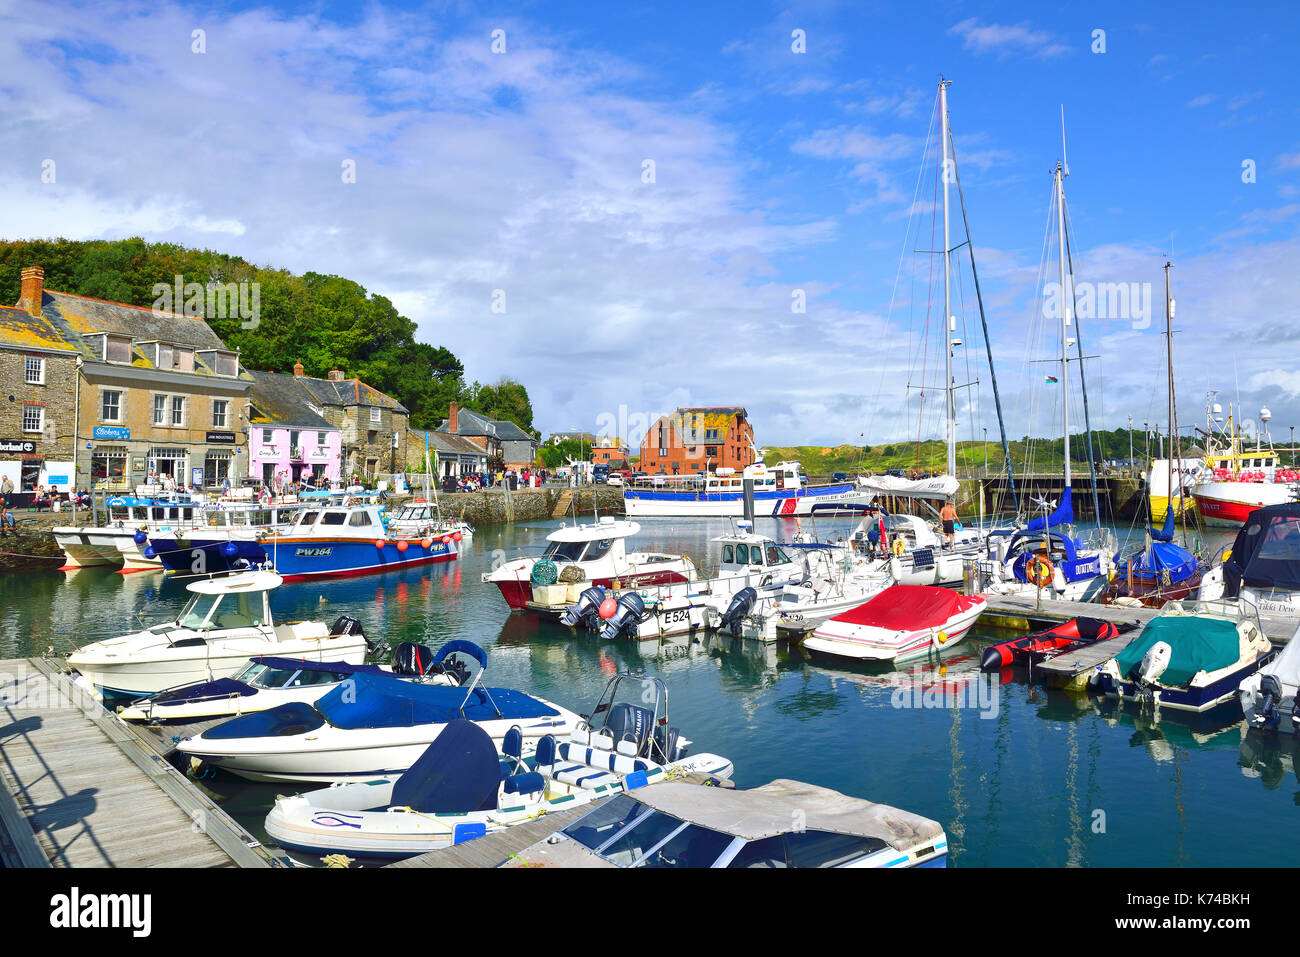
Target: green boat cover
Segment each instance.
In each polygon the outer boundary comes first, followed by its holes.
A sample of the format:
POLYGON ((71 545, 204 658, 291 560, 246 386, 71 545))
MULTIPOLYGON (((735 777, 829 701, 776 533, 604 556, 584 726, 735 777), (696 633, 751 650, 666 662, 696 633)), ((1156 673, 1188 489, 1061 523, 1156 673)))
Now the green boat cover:
POLYGON ((1169 686, 1186 686, 1198 671, 1214 671, 1235 664, 1240 659, 1240 637, 1234 622, 1220 618, 1185 616, 1158 617, 1147 624, 1139 636, 1115 658, 1120 672, 1126 679, 1135 680, 1146 652, 1157 642, 1164 641, 1172 648, 1170 663, 1159 679, 1160 683, 1169 686))

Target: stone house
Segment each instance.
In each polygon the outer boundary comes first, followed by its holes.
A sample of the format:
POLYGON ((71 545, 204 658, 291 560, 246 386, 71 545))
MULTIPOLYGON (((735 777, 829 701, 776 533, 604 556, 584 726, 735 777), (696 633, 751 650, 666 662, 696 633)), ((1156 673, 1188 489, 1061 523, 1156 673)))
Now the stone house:
POLYGON ((435 431, 464 438, 489 455, 489 462, 512 469, 520 469, 533 466, 536 460, 538 444, 537 439, 514 423, 490 418, 474 411, 460 409, 454 400, 449 406, 449 418, 443 421, 435 431))
POLYGON ((346 379, 342 370, 330 370, 326 380, 302 375, 303 367, 299 361, 294 367, 294 376, 326 420, 341 432, 340 465, 344 482, 361 475, 375 481, 382 475, 403 471, 408 455, 409 410, 398 401, 356 378, 346 379))

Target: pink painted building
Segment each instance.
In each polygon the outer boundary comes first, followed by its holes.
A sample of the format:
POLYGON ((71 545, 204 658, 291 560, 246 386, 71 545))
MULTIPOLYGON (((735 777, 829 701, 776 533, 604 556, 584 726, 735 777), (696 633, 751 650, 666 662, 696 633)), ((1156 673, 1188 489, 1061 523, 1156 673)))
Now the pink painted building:
POLYGON ((263 372, 252 372, 255 381, 251 391, 248 425, 249 439, 249 477, 259 480, 268 487, 293 481, 305 481, 317 486, 341 479, 340 469, 342 440, 341 430, 326 419, 323 410, 313 403, 311 394, 293 376, 263 372))

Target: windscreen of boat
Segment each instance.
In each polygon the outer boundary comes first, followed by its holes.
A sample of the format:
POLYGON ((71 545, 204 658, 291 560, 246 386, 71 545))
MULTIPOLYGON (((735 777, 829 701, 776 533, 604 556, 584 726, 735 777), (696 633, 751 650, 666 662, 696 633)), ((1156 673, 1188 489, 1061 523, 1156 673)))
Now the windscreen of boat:
POLYGON ((556 541, 549 544, 543 555, 544 558, 557 562, 561 561, 576 562, 582 560, 583 553, 588 543, 583 541, 571 542, 560 542, 556 541))
POLYGON ((228 594, 220 596, 215 610, 211 615, 209 627, 213 629, 231 629, 260 626, 263 607, 263 592, 228 594))
POLYGON ((563 832, 566 836, 593 851, 615 838, 639 816, 648 812, 648 808, 626 795, 618 795, 565 828, 563 832))
POLYGON ((1251 521, 1243 530, 1249 538, 1254 538, 1259 542, 1253 554, 1244 556, 1247 561, 1243 578, 1247 584, 1258 586, 1273 586, 1290 589, 1300 588, 1300 515, 1291 509, 1268 516, 1267 522, 1256 525, 1251 521), (1252 536, 1252 529, 1259 529, 1252 536))
MULTIPOLYGON (((691 823, 673 834, 667 841, 647 855, 636 866, 649 868, 670 867, 701 868, 710 867, 735 839, 730 835, 691 823)), ((642 825, 636 829, 641 831, 642 825)))
POLYGON ((189 600, 177 619, 177 623, 184 628, 199 630, 203 625, 216 602, 217 596, 196 594, 189 600))
POLYGON ((766 562, 768 566, 790 563, 791 560, 786 552, 772 542, 766 542, 764 546, 766 562))

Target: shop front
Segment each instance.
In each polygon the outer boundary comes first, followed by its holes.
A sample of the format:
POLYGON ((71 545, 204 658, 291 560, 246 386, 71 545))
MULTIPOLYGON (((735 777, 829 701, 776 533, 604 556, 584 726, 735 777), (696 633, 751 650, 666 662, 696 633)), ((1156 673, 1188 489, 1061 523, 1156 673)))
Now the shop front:
POLYGON ((6 479, 17 493, 45 490, 66 493, 73 490, 74 472, 72 463, 47 459, 42 442, 18 437, 0 437, 0 488, 6 479))

